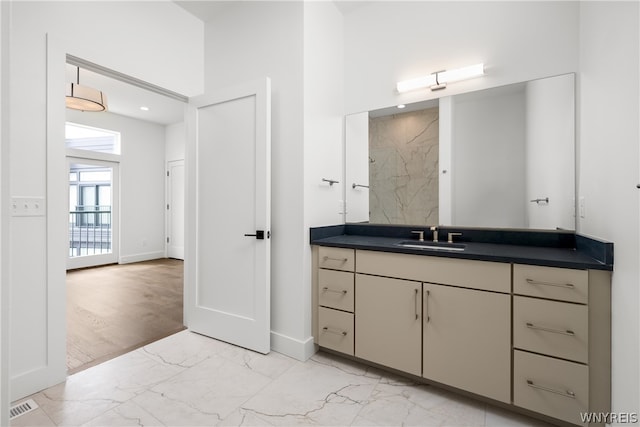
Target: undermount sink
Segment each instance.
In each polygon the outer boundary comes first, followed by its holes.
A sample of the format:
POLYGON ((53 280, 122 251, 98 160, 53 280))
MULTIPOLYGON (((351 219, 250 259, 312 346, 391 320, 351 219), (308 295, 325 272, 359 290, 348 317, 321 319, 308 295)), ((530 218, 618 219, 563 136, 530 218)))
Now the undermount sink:
POLYGON ((406 248, 435 250, 452 251, 464 251, 467 245, 459 243, 438 242, 424 241, 412 240, 407 241, 402 241, 396 245, 406 248))

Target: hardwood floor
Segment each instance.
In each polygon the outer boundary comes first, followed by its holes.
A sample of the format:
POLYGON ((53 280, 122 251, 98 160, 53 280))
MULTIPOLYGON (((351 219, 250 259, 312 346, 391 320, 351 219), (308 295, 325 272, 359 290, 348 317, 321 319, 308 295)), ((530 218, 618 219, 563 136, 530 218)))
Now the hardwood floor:
POLYGON ((183 261, 172 259, 161 259, 132 264, 116 265, 68 271, 67 276, 67 363, 68 373, 72 374, 130 351, 184 329, 183 322, 183 261))

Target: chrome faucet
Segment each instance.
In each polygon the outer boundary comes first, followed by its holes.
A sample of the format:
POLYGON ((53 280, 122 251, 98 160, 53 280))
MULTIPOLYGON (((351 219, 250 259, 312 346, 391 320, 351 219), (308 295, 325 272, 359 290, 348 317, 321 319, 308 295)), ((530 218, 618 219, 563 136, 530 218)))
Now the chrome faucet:
POLYGON ((462 233, 461 233, 452 232, 448 233, 448 243, 453 243, 453 237, 456 236, 462 236, 462 233))
POLYGON ((411 231, 412 234, 417 234, 418 236, 418 241, 423 242, 424 240, 424 231, 411 231))
POLYGON ((438 242, 438 227, 436 226, 431 226, 430 229, 433 233, 433 242, 438 242))

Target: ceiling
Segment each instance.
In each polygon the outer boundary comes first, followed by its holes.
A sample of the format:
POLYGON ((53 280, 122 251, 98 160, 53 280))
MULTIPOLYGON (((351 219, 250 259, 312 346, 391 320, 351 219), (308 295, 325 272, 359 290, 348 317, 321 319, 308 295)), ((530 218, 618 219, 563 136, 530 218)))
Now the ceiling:
MULTIPOLYGON (((184 120, 185 103, 169 97, 121 81, 98 73, 80 68, 79 84, 100 90, 106 95, 109 112, 137 119, 165 125, 181 122, 184 120), (144 111, 139 107, 147 107, 149 111, 144 111)), ((66 63, 66 82, 76 82, 77 76, 77 67, 66 63)), ((85 114, 100 114, 98 113, 86 112, 85 114)))
MULTIPOLYGON (((106 95, 108 103, 108 112, 164 125, 182 122, 184 119, 185 103, 166 96, 156 93, 99 73, 81 68, 80 73, 80 84, 100 90, 106 95), (148 111, 143 111, 140 107, 147 107, 148 111)), ((218 16, 236 0, 174 0, 175 3, 202 21, 207 22, 218 16)), ((353 1, 333 0, 342 14, 347 14, 369 3, 368 1, 353 1)), ((76 82, 77 67, 67 63, 66 74, 66 82, 76 82)), ((99 114, 86 112, 86 114, 99 114)))
MULTIPOLYGON (((174 0, 175 3, 190 13, 204 22, 208 22, 220 14, 233 3, 241 0, 174 0)), ((370 3, 372 0, 332 0, 341 13, 345 15, 370 3)), ((323 0, 326 1, 332 1, 330 0, 323 0)))

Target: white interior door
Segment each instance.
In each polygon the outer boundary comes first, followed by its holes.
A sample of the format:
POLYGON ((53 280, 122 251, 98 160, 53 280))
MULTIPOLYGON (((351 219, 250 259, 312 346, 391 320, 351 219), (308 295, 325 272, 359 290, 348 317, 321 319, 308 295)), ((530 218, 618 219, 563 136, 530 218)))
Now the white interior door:
POLYGON ((270 351, 270 83, 268 78, 194 98, 190 102, 188 152, 187 162, 188 176, 187 210, 188 214, 188 251, 186 255, 187 285, 186 307, 188 326, 193 331, 263 353, 270 351))
POLYGON ((168 161, 167 168, 167 257, 184 260, 185 224, 184 220, 185 212, 185 179, 184 160, 168 161))

